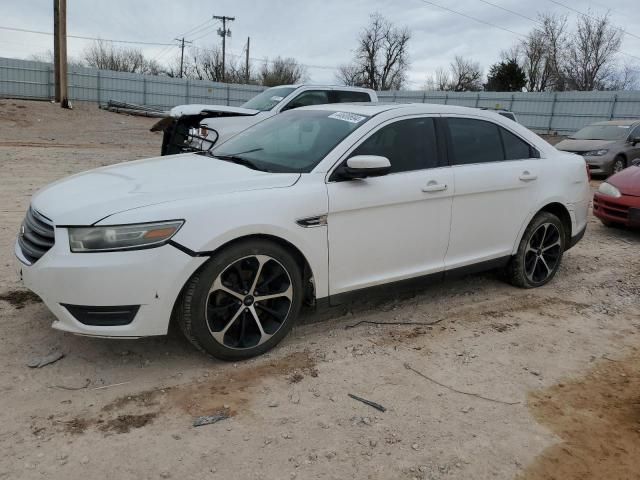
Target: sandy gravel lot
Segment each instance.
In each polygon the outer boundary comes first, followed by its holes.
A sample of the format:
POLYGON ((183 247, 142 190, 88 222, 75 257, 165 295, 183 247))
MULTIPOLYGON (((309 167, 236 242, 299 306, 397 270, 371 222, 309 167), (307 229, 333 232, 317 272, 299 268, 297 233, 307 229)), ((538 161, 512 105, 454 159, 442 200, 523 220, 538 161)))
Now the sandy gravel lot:
POLYGON ((79 105, 69 112, 48 103, 0 100, 0 480, 9 479, 345 479, 632 479, 640 476, 640 233, 603 227, 592 218, 585 239, 566 255, 558 277, 548 286, 534 290, 519 290, 502 283, 495 273, 476 275, 394 297, 362 300, 342 308, 309 316, 273 353, 237 365, 214 361, 193 350, 176 332, 164 338, 124 341, 84 338, 50 330, 52 315, 34 297, 24 294, 15 274, 12 243, 33 191, 49 182, 85 169, 157 154, 161 138, 147 130, 154 120, 102 112, 94 105, 79 105), (27 362, 54 349, 64 352, 65 358, 40 369, 28 369, 27 362), (231 418, 200 428, 191 427, 194 417, 222 412, 231 418), (349 392, 376 402, 387 408, 383 413, 348 397, 349 392), (413 322, 409 325, 377 325, 363 322, 413 322))

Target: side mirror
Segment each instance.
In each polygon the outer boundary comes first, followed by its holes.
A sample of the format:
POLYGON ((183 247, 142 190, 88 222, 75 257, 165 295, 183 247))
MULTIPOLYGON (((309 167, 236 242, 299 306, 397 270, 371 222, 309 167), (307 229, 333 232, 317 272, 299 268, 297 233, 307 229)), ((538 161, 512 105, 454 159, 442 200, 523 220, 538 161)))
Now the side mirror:
POLYGON ((640 166, 640 158, 635 158, 637 159, 632 160, 631 164, 634 166, 640 166))
POLYGON ((634 136, 629 138, 629 142, 634 146, 639 143, 640 143, 640 136, 634 136))
POLYGON ((348 159, 340 168, 340 177, 347 179, 360 179, 369 177, 382 176, 388 174, 391 168, 390 162, 386 157, 371 155, 358 155, 348 159))

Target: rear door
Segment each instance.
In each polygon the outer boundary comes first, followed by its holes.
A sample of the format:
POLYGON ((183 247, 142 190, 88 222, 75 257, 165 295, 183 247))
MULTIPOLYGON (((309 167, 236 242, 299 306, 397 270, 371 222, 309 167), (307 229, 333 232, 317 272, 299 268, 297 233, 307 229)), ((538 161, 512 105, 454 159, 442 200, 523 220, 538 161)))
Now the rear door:
POLYGON ((532 207, 536 205, 540 190, 540 161, 538 152, 520 137, 497 124, 483 119, 454 116, 447 118, 449 155, 455 182, 455 195, 453 201, 450 240, 445 262, 447 270, 511 255, 520 230, 532 207))

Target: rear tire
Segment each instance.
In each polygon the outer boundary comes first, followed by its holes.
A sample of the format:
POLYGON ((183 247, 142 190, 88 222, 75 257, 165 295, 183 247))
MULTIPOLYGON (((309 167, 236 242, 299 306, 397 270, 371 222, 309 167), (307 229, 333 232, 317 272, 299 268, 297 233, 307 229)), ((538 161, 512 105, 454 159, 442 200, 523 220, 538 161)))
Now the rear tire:
POLYGON ((259 355, 271 349, 285 337, 297 319, 303 299, 302 277, 295 258, 283 247, 273 242, 258 239, 242 241, 223 249, 192 276, 185 286, 176 310, 177 322, 187 339, 200 350, 216 358, 229 361, 245 359, 259 355))
POLYGON ((566 245, 566 233, 563 225, 558 217, 548 212, 540 212, 533 219, 525 231, 516 254, 512 258, 506 269, 507 280, 513 285, 522 288, 534 288, 544 285, 553 279, 560 265, 566 245))

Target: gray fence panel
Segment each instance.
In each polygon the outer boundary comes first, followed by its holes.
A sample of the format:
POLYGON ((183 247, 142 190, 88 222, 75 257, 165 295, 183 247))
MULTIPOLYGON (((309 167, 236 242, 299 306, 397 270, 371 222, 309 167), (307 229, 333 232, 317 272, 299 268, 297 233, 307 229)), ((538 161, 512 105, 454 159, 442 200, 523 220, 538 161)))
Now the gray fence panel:
MULTIPOLYGON (((386 91, 377 93, 381 102, 424 103, 443 104, 485 108, 501 108, 513 111, 523 125, 535 131, 568 134, 596 121, 615 119, 640 118, 640 92, 546 92, 542 93, 406 91, 386 91)), ((81 67, 71 67, 69 71, 69 94, 71 100, 105 103, 110 100, 116 100, 168 109, 179 104, 211 104, 239 106, 262 91, 264 87, 252 85, 227 84, 202 80, 194 80, 99 70, 81 67)), ((52 99, 54 95, 53 73, 52 64, 5 58, 0 58, 0 97, 10 97, 40 99, 52 99)))

